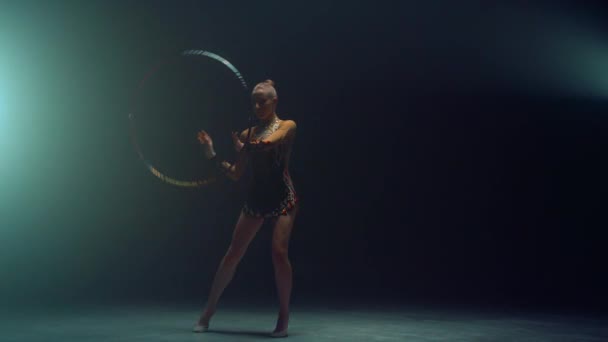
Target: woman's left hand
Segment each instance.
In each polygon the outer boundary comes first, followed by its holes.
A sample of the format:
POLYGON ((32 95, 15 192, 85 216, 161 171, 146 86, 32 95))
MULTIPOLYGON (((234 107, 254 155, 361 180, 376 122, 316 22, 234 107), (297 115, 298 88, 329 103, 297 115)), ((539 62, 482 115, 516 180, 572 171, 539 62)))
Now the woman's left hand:
POLYGON ((253 139, 255 140, 251 140, 249 148, 253 151, 257 151, 264 150, 265 148, 270 146, 270 142, 268 141, 261 140, 257 140, 253 139))

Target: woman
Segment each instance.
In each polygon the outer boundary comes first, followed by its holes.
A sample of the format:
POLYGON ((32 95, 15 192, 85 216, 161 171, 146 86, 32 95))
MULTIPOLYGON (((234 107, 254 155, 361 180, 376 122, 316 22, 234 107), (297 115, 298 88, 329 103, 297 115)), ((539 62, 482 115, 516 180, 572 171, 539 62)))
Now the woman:
POLYGON ((236 269, 249 244, 266 219, 272 220, 274 227, 272 241, 272 256, 280 306, 277 322, 272 337, 286 337, 289 318, 289 303, 292 286, 292 270, 288 257, 288 244, 295 216, 297 199, 288 170, 291 147, 295 138, 296 124, 291 120, 280 120, 276 113, 278 99, 273 80, 267 80, 256 85, 252 93, 252 101, 259 124, 250 131, 246 130, 239 135, 233 132, 233 138, 237 152, 236 162, 232 165, 224 161, 219 161, 214 151, 211 137, 204 130, 197 134, 207 159, 216 161, 221 171, 229 178, 236 181, 243 175, 246 165, 250 164, 253 170, 253 177, 246 200, 235 227, 231 243, 219 266, 213 281, 206 307, 194 329, 195 332, 203 332, 208 330, 210 320, 215 312, 220 296, 233 277, 236 269))

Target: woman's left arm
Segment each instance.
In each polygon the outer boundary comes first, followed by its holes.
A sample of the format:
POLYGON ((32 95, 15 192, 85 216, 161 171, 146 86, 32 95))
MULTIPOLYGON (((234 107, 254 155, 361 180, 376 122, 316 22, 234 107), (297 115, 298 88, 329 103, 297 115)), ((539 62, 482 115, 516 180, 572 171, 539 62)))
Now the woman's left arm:
POLYGON ((285 120, 280 123, 278 129, 265 139, 258 141, 252 141, 250 144, 252 149, 264 149, 271 148, 294 136, 297 128, 295 121, 291 120, 285 120))

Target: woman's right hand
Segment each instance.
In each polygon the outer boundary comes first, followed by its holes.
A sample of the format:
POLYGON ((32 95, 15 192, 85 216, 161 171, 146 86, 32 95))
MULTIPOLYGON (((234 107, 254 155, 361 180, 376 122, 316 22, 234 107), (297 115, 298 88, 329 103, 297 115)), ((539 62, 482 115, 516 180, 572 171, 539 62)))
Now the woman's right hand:
POLYGON ((237 153, 241 151, 244 145, 243 141, 242 143, 237 132, 232 132, 232 138, 234 146, 235 149, 237 153))
POLYGON ((203 150, 207 159, 209 159, 216 155, 213 149, 213 144, 212 140, 210 136, 206 131, 202 130, 198 133, 197 137, 199 141, 203 148, 203 150))

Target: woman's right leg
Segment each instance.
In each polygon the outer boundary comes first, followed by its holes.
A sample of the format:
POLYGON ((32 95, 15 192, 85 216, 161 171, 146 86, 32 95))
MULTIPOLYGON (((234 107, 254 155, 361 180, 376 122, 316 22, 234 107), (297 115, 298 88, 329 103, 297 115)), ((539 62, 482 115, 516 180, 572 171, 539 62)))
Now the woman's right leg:
POLYGON ((203 326, 208 326, 209 321, 216 310, 217 304, 221 295, 234 276, 235 271, 240 261, 244 255, 248 246, 260 228, 263 223, 263 218, 260 218, 248 216, 241 212, 240 216, 235 227, 231 243, 216 272, 209 295, 206 308, 201 316, 198 323, 203 326))

